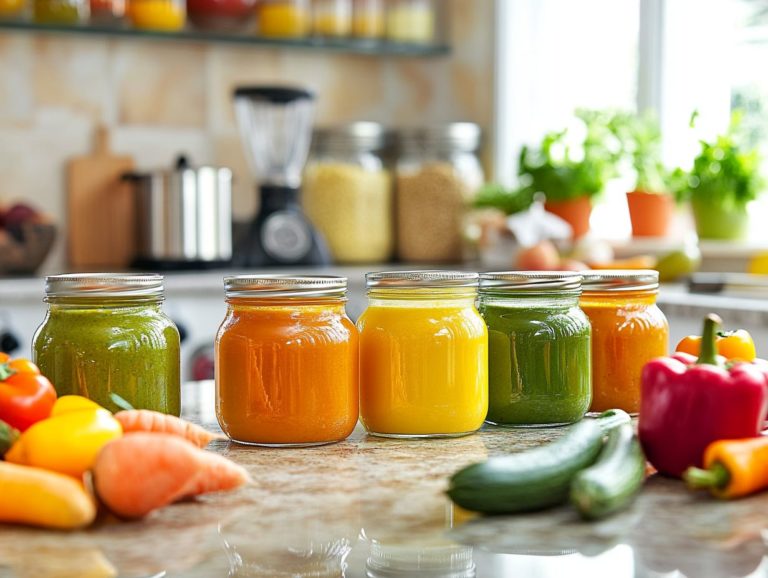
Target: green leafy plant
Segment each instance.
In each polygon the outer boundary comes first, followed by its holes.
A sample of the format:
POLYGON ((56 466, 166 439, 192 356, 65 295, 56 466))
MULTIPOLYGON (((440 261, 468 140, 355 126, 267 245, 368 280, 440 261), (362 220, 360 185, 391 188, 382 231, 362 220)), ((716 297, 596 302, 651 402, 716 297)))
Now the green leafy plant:
POLYGON ((662 154, 662 145, 661 132, 658 121, 652 113, 646 112, 641 114, 623 113, 616 113, 610 122, 610 127, 622 144, 623 154, 631 163, 636 175, 634 191, 650 193, 671 193, 671 183, 674 179, 672 172, 668 171, 661 160, 662 154))
POLYGON ((527 210, 533 204, 534 198, 534 193, 529 187, 523 187, 516 189, 508 189, 496 183, 489 183, 480 188, 473 203, 476 208, 493 208, 498 209, 509 215, 527 210))

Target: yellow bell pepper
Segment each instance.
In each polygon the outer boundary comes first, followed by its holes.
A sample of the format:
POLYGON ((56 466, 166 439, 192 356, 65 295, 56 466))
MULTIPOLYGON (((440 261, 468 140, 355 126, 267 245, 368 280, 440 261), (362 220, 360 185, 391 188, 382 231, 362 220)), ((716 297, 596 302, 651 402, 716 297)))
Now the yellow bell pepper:
POLYGON ((4 457, 8 462, 39 467, 80 478, 91 467, 103 445, 122 436, 122 427, 109 411, 89 400, 80 396, 65 396, 58 399, 54 405, 50 417, 35 424, 24 432, 4 457))

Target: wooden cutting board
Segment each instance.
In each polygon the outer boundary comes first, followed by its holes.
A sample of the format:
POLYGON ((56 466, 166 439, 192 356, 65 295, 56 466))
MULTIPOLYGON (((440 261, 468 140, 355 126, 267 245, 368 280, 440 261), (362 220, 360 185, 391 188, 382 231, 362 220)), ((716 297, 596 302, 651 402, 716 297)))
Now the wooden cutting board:
POLYGON ((121 180, 123 174, 132 170, 134 165, 132 157, 110 154, 108 129, 99 126, 95 134, 94 152, 90 155, 70 159, 67 168, 67 208, 68 212, 67 233, 68 257, 70 267, 77 270, 112 269, 124 269, 128 267, 135 254, 135 210, 131 185, 121 180))

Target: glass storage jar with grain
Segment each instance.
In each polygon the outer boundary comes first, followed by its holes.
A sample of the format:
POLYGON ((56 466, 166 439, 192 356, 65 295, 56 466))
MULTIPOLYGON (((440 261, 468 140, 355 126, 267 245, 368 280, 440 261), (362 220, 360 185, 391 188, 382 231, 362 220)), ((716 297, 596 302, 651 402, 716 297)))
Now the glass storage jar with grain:
POLYGON ((386 26, 386 33, 387 39, 394 42, 413 43, 423 44, 431 42, 435 39, 436 11, 433 0, 389 0, 387 5, 386 26))
POLYGON ((459 262, 464 252, 464 220, 467 208, 484 180, 483 170, 476 154, 480 144, 481 130, 476 124, 461 122, 438 127, 402 131, 399 136, 399 157, 396 171, 397 251, 399 259, 410 262, 459 262))
POLYGON ((353 9, 353 18, 352 33, 354 37, 364 39, 380 39, 384 37, 385 31, 385 19, 384 0, 354 0, 353 9))
POLYGON ((631 413, 639 412, 642 368, 651 359, 667 355, 669 328, 666 318, 656 304, 658 289, 658 272, 649 270, 608 271, 583 271, 583 288, 580 305, 590 321, 592 329, 592 372, 593 396, 590 411, 600 412, 613 408, 619 408, 631 413))
POLYGON ((311 8, 309 0, 261 0, 257 7, 257 17, 258 33, 263 36, 274 38, 300 38, 308 36, 311 26, 311 8))
POLYGON ((343 127, 315 131, 311 156, 305 171, 302 195, 302 204, 310 220, 324 236, 335 260, 342 263, 386 262, 391 256, 393 248, 393 213, 390 175, 378 153, 385 145, 385 132, 380 124, 369 122, 358 122, 343 127))
POLYGON ((89 14, 89 5, 88 0, 33 0, 33 19, 35 23, 40 24, 63 25, 70 25, 81 24, 87 21, 89 14))
POLYGON ((184 28, 186 21, 186 7, 185 0, 129 0, 127 13, 131 24, 138 29, 170 32, 184 28))
POLYGON ((314 35, 322 37, 346 37, 350 35, 352 30, 352 0, 313 0, 312 5, 312 30, 314 35))
POLYGON ((46 278, 46 299, 48 310, 45 319, 34 335, 32 347, 35 362, 54 385, 59 395, 75 394, 84 396, 113 411, 120 409, 113 400, 111 394, 117 394, 137 409, 149 409, 179 416, 180 412, 180 338, 177 328, 161 309, 164 297, 163 280, 161 275, 117 274, 94 273, 50 276, 46 278))

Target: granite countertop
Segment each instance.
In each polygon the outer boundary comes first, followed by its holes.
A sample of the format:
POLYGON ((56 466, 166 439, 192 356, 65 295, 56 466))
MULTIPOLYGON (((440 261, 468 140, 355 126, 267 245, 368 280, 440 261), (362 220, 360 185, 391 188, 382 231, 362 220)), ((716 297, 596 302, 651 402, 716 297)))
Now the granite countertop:
MULTIPOLYGON (((453 507, 443 494, 448 476, 461 466, 497 454, 522 450, 561 436, 567 429, 507 430, 488 428, 465 438, 438 440, 393 440, 368 437, 359 427, 346 442, 321 447, 301 449, 262 449, 215 441, 211 448, 248 468, 255 484, 232 494, 215 495, 169 507, 140 522, 105 520, 86 532, 62 533, 0 526, 0 577, 31 578, 120 576, 125 577, 349 577, 524 577, 551 578, 567 576, 656 577, 678 570, 688 577, 766 576, 766 554, 768 494, 734 502, 720 502, 687 493, 679 482, 652 476, 632 509, 599 523, 582 523, 569 507, 523 516, 481 518, 453 507)), ((212 383, 204 382, 185 385, 184 415, 208 425, 212 419, 212 383)))

